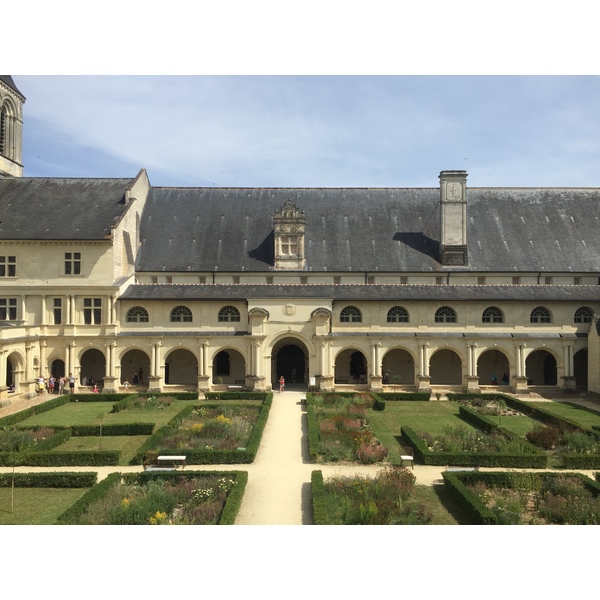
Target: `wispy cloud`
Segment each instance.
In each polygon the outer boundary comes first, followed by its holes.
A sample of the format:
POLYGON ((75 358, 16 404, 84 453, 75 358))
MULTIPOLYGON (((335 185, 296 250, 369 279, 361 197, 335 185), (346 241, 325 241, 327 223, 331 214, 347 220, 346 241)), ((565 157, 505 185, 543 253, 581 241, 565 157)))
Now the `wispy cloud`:
POLYGON ((87 77, 15 76, 16 83, 26 96, 24 160, 26 175, 131 176, 140 166, 148 169, 153 185, 286 186, 436 186, 440 169, 467 169, 470 174, 470 185, 569 186, 598 186, 599 182, 600 77, 490 77, 374 76, 320 77, 143 76, 87 77))

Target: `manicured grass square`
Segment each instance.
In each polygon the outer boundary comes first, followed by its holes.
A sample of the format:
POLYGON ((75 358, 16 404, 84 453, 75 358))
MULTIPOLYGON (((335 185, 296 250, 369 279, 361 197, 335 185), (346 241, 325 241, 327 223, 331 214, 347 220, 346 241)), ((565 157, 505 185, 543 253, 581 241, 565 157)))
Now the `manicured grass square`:
POLYGON ((121 451, 121 458, 118 465, 128 465, 135 455, 140 447, 151 436, 73 436, 63 444, 54 449, 59 452, 80 451, 115 450, 121 451))

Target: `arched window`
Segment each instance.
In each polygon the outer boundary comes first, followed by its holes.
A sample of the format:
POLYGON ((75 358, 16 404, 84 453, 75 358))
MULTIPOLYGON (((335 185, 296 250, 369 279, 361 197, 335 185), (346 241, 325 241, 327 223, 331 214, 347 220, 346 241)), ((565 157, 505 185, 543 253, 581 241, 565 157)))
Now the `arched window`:
POLYGON ((218 316, 218 322, 240 322, 240 313, 238 309, 232 306, 225 306, 219 311, 218 316))
POLYGON ((149 322, 149 317, 148 313, 146 309, 142 307, 137 306, 132 308, 127 312, 126 321, 131 323, 138 322, 149 322))
POLYGON ((396 306, 391 308, 388 312, 387 317, 387 322, 394 323, 409 322, 409 316, 408 311, 404 308, 400 306, 396 306))
POLYGON ((530 323, 551 323, 551 317, 549 311, 544 307, 537 307, 532 310, 530 317, 530 323))
POLYGON ((362 322, 362 315, 359 309, 353 306, 347 306, 341 310, 340 317, 340 322, 352 322, 356 323, 358 322, 362 322))
POLYGON ((192 322, 192 313, 190 309, 185 306, 176 306, 171 312, 171 319, 170 317, 171 322, 192 322))
POLYGON ((593 319, 594 312, 588 307, 581 307, 575 312, 574 319, 574 323, 591 323, 593 319))
POLYGON ((7 124, 7 114, 6 107, 0 107, 0 154, 5 154, 5 146, 7 124))
POLYGON ((504 319, 502 311, 496 307, 491 306, 485 309, 482 314, 482 323, 503 323, 504 319))
POLYGON ((443 306, 438 309, 435 314, 435 323, 456 323, 456 315, 455 311, 451 308, 447 306, 443 306))

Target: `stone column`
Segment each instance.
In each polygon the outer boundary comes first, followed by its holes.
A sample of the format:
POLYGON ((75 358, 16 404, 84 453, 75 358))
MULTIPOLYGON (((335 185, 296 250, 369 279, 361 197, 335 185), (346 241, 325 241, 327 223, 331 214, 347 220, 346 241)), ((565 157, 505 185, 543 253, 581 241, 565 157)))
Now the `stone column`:
POLYGON ((104 379, 104 391, 108 393, 119 393, 119 383, 114 372, 114 358, 116 342, 111 342, 105 345, 106 351, 106 373, 104 379))
POLYGON ((467 384, 467 392, 472 393, 480 393, 479 380, 476 368, 476 352, 477 344, 473 343, 468 345, 467 374, 466 378, 467 384))
POLYGON ((417 377, 418 381, 417 392, 431 393, 431 383, 429 373, 429 343, 425 342, 420 345, 420 373, 417 377))
POLYGON ((572 392, 576 390, 576 380, 574 376, 574 347, 572 344, 568 344, 563 347, 564 355, 564 374, 562 378, 563 380, 563 389, 567 392, 572 392))
POLYGON ((379 341, 372 344, 372 367, 370 377, 370 390, 377 392, 383 392, 382 378, 381 374, 380 353, 380 349, 381 345, 379 341))
POLYGON ((517 359, 516 361, 517 373, 514 379, 514 393, 528 393, 528 388, 527 379, 525 372, 524 345, 518 345, 516 348, 516 355, 517 359))
POLYGON ((199 356, 200 358, 199 363, 198 386, 198 391, 203 393, 211 390, 208 358, 208 354, 209 340, 204 340, 199 342, 199 356))

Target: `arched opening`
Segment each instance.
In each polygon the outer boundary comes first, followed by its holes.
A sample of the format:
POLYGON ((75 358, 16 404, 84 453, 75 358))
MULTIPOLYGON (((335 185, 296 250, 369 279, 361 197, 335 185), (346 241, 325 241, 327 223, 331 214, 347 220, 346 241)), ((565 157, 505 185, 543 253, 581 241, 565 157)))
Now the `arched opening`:
POLYGON ((367 360, 362 352, 351 349, 343 350, 336 358, 334 374, 335 379, 335 383, 344 384, 366 384, 368 372, 367 369, 367 360))
POLYGON ((385 354, 382 363, 382 373, 384 377, 384 383, 392 385, 414 385, 415 381, 415 376, 414 361, 409 352, 403 349, 393 349, 385 354))
POLYGON ((59 359, 52 360, 50 372, 57 378, 66 376, 65 369, 65 364, 63 360, 59 359))
POLYGON ((287 338, 279 341, 274 347, 272 355, 273 359, 272 378, 272 384, 275 389, 280 376, 283 376, 286 382, 286 389, 299 388, 303 388, 308 383, 309 371, 308 352, 306 346, 300 341, 294 338, 287 338))
POLYGON ((528 381, 528 385, 542 385, 553 386, 557 385, 557 363, 555 358, 552 354, 545 350, 536 350, 529 355, 526 360, 526 376, 528 381))
POLYGON ((121 365, 120 380, 121 385, 126 379, 132 385, 147 385, 150 372, 150 359, 144 351, 136 348, 127 351, 121 358, 120 363, 121 365))
POLYGON ((490 349, 482 353, 479 357, 477 363, 477 375, 479 379, 479 385, 507 385, 510 381, 510 374, 508 358, 502 351, 495 349, 490 349))
POLYGON ((576 387, 588 389, 588 349, 584 348, 574 353, 574 375, 576 382, 576 387))
POLYGON ((232 349, 226 349, 217 353, 213 360, 213 384, 245 385, 245 362, 244 358, 239 351, 232 349))
POLYGON ((101 383, 105 375, 106 363, 105 357, 103 353, 96 349, 89 349, 84 352, 80 360, 80 385, 91 385, 92 381, 96 383, 101 383))
POLYGON ((198 362, 196 357, 190 350, 184 349, 176 349, 167 355, 165 362, 164 380, 165 384, 174 385, 180 385, 193 386, 197 387, 198 381, 198 362))
POLYGON ((8 387, 10 387, 15 384, 12 361, 9 355, 6 360, 6 378, 5 382, 2 382, 8 387))
POLYGON ((444 349, 436 352, 431 356, 429 373, 432 385, 462 385, 462 364, 460 358, 457 353, 449 349, 444 349))

